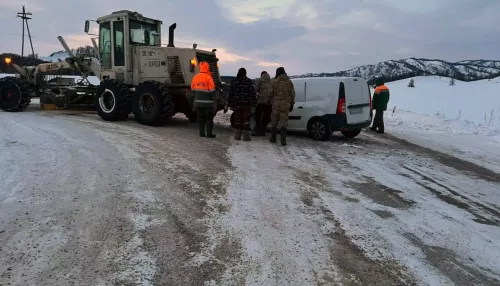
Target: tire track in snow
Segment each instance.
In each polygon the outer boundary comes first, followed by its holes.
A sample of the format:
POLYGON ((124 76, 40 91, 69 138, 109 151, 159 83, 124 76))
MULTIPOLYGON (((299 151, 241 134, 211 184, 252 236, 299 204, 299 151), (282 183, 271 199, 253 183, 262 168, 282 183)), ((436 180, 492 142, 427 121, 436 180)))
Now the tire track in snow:
POLYGON ((222 215, 218 223, 241 240, 243 253, 240 264, 233 267, 233 272, 239 273, 236 278, 228 274, 223 281, 223 285, 234 285, 235 281, 241 281, 243 275, 246 285, 303 285, 330 284, 338 280, 338 274, 331 260, 328 241, 325 236, 325 227, 318 224, 315 217, 304 211, 302 187, 296 181, 293 170, 289 169, 284 161, 290 158, 286 149, 272 148, 265 142, 253 142, 249 144, 237 144, 229 149, 231 161, 235 168, 227 193, 227 202, 231 207, 228 213, 222 215), (256 153, 257 148, 260 152, 256 153))

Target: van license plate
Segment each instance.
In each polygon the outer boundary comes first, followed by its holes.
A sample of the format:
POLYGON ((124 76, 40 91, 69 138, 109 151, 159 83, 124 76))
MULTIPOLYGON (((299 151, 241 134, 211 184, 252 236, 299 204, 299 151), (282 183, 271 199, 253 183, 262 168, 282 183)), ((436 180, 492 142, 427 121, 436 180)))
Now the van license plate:
POLYGON ((350 109, 350 114, 361 114, 363 110, 363 108, 361 107, 357 107, 355 108, 350 108, 349 111, 350 109))

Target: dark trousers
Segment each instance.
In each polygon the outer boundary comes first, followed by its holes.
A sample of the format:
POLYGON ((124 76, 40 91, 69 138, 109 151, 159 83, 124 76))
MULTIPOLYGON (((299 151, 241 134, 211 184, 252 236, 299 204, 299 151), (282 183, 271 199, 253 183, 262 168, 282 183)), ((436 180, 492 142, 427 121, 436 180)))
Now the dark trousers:
POLYGON ((235 109, 235 127, 236 129, 245 130, 250 130, 251 109, 251 107, 249 106, 237 106, 235 109))
POLYGON ((373 122, 372 129, 377 130, 377 128, 379 132, 384 132, 384 122, 383 118, 384 114, 384 111, 380 110, 376 110, 376 111, 373 122))
POLYGON ((271 120, 271 106, 266 104, 258 104, 255 111, 255 119, 256 123, 255 130, 258 133, 265 133, 266 128, 269 123, 271 120))
POLYGON ((205 124, 207 127, 207 131, 210 135, 211 134, 213 126, 213 121, 214 115, 213 108, 211 107, 197 107, 197 120, 199 125, 200 133, 201 134, 205 132, 205 124))

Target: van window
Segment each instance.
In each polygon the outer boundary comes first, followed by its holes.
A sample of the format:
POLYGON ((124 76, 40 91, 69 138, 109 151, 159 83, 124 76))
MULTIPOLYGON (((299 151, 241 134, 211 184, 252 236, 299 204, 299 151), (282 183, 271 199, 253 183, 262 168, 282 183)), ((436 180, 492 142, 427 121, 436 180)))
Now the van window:
POLYGON ((329 85, 324 83, 318 82, 314 82, 314 84, 311 84, 311 83, 307 85, 307 92, 306 97, 308 102, 315 101, 321 101, 328 97, 331 97, 333 94, 329 85))
POLYGON ((296 95, 295 102, 304 102, 306 101, 305 94, 305 82, 301 82, 303 83, 298 83, 294 84, 294 87, 296 95))

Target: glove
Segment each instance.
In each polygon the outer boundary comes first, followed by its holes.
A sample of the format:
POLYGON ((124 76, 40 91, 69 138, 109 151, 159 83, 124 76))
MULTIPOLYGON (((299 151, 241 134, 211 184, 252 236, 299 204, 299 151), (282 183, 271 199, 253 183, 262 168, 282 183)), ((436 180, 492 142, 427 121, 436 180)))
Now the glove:
POLYGON ((292 112, 294 105, 294 103, 292 103, 289 108, 289 112, 292 112))

